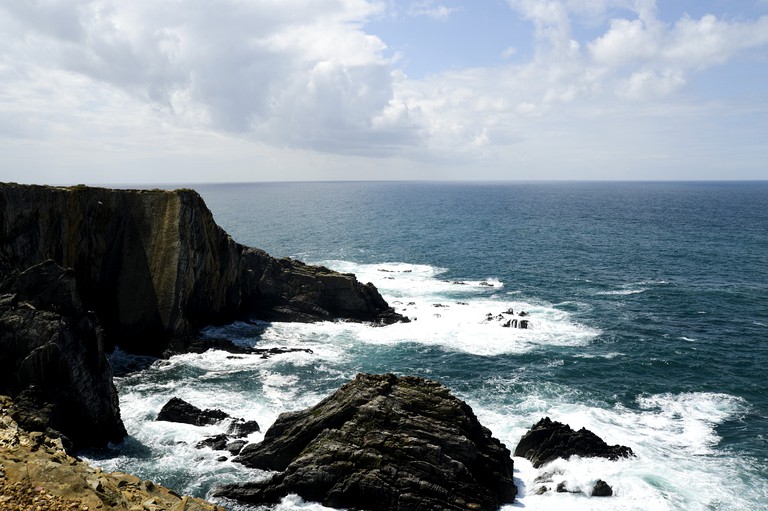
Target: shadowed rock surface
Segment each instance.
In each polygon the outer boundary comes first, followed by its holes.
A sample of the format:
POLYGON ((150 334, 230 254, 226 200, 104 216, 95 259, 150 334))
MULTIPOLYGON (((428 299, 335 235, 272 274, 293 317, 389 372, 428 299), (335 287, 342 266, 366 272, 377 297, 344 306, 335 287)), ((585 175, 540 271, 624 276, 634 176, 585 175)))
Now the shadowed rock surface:
POLYGON ((7 275, 0 285, 0 391, 16 399, 15 420, 28 430, 44 431, 53 436, 64 434, 78 448, 103 444, 122 439, 126 432, 120 417, 117 393, 112 381, 112 372, 104 353, 102 331, 95 316, 85 311, 80 301, 75 284, 74 272, 49 261, 32 267, 20 274, 7 275))
POLYGON ((161 409, 156 420, 161 421, 184 423, 199 426, 216 424, 230 417, 227 413, 217 409, 201 409, 177 397, 172 397, 161 409))
POLYGON ((575 431, 568 425, 553 421, 546 416, 533 426, 521 439, 513 455, 523 457, 531 461, 534 467, 538 468, 551 461, 558 458, 568 459, 572 456, 589 457, 599 457, 614 460, 621 458, 634 456, 631 448, 619 445, 610 446, 598 436, 585 428, 575 431))
POLYGON ((186 337, 204 325, 227 322, 239 318, 255 318, 284 321, 311 321, 331 319, 344 319, 385 324, 405 319, 390 308, 372 284, 359 283, 354 276, 304 264, 290 259, 275 259, 262 251, 235 243, 216 223, 201 197, 194 190, 119 190, 79 186, 66 188, 0 183, 0 271, 5 275, 51 259, 61 266, 73 269, 78 292, 86 309, 95 311, 105 331, 107 341, 133 353, 162 354, 170 337, 186 337))
POLYGON ((420 378, 362 374, 310 409, 280 415, 261 443, 246 446, 236 460, 250 467, 280 471, 267 481, 227 485, 216 490, 218 495, 251 503, 275 503, 288 493, 295 493, 307 500, 320 502, 327 506, 375 510, 493 510, 514 500, 513 465, 509 451, 480 424, 468 405, 455 397, 441 384, 420 378))

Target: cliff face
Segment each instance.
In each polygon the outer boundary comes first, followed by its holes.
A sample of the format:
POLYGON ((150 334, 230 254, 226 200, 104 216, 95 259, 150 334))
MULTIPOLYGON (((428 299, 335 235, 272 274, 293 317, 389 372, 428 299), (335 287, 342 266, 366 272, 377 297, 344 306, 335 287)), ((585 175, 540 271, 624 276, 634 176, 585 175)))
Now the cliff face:
POLYGON ((216 223, 200 196, 192 190, 119 190, 83 187, 60 188, 0 183, 0 269, 21 271, 50 258, 60 265, 74 270, 78 290, 87 309, 95 311, 111 343, 133 352, 161 353, 168 338, 187 335, 206 324, 227 322, 240 317, 308 321, 334 318, 388 323, 404 319, 391 310, 372 285, 363 285, 351 276, 285 259, 277 260, 262 251, 237 245, 216 223))
POLYGON ((54 435, 63 432, 78 448, 121 440, 126 432, 120 417, 117 393, 112 381, 112 371, 104 355, 102 331, 95 316, 83 309, 75 287, 74 273, 48 261, 28 269, 19 275, 6 278, 0 284, 0 393, 6 393, 17 399, 17 421, 29 430, 42 431, 54 435))

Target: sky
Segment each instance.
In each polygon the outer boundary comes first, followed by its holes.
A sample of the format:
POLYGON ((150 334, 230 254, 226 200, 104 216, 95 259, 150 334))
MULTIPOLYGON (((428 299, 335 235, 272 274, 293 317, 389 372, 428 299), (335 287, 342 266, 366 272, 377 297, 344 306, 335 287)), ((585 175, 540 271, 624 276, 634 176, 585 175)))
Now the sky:
POLYGON ((58 184, 132 184, 323 180, 768 180, 768 0, 16 0, 0 2, 0 181, 58 184))

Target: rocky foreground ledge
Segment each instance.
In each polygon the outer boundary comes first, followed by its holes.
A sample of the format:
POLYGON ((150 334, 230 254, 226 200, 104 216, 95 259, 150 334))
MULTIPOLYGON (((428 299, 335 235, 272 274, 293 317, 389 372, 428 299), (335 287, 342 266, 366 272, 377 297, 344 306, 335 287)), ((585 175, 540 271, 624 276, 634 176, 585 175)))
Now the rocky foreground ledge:
POLYGON ((179 495, 171 490, 131 475, 117 472, 106 473, 66 453, 60 439, 54 439, 40 432, 27 432, 14 419, 20 412, 7 396, 0 396, 0 509, 6 511, 226 511, 222 507, 195 498, 179 495))

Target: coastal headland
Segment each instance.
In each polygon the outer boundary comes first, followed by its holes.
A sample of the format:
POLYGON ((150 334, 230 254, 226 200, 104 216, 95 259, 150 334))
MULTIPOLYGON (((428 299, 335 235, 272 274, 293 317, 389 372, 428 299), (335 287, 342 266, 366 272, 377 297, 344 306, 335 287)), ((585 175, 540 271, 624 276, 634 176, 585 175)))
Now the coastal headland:
MULTIPOLYGON (((382 325, 407 320, 391 309, 373 285, 358 282, 354 275, 340 273, 287 258, 275 259, 263 251, 238 244, 217 225, 201 197, 192 190, 121 190, 81 186, 59 187, 0 183, 0 395, 9 396, 3 407, 3 421, 12 421, 16 429, 60 442, 62 449, 73 450, 119 441, 126 435, 106 354, 116 347, 130 353, 161 356, 171 346, 174 352, 193 344, 199 349, 198 330, 205 325, 228 323, 237 319, 279 321, 349 320, 382 325)), ((23 453, 14 446, 16 459, 23 453)))
MULTIPOLYGON (((187 497, 131 475, 101 472, 73 456, 77 450, 121 441, 126 435, 107 354, 116 348, 132 354, 163 356, 225 346, 226 339, 204 340, 198 334, 202 327, 239 320, 288 321, 357 321, 379 326, 408 321, 389 306, 374 286, 348 274, 286 258, 277 259, 258 249, 239 245, 217 225, 201 197, 193 190, 119 190, 103 188, 0 184, 0 500, 3 510, 39 509, 213 511, 222 507, 187 497)), ((218 490, 220 497, 266 505, 292 493, 333 506, 387 510, 432 509, 495 509, 514 500, 516 494, 510 450, 480 424, 469 406, 439 383, 410 376, 362 374, 311 409, 281 415, 259 445, 238 441, 239 463, 280 472, 266 482, 234 484, 218 490)), ((533 427, 521 456, 542 461, 574 454, 582 456, 632 455, 626 447, 607 447, 591 432, 577 432, 547 419, 533 427), (541 442, 545 427, 559 427, 556 445, 541 442)), ((603 481, 591 494, 610 495, 610 488, 603 481)), ((280 356, 280 350, 263 354, 280 356)))

